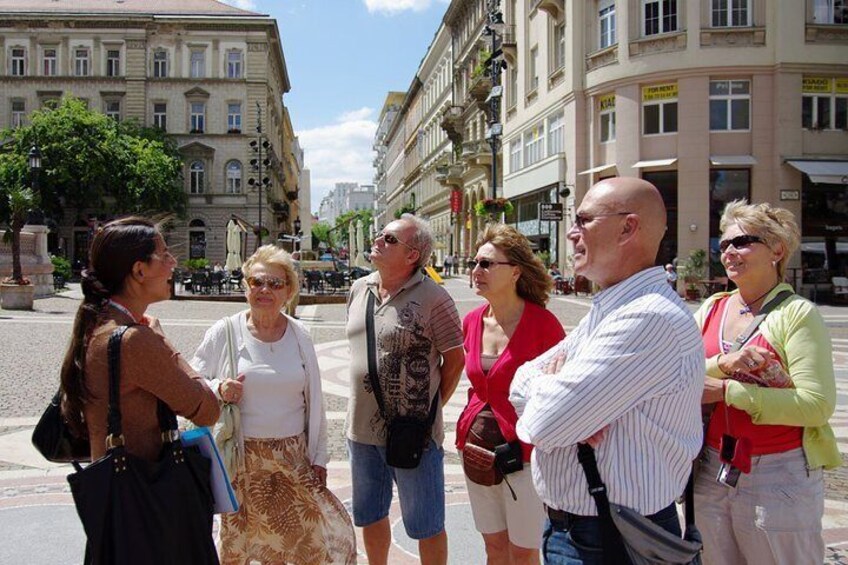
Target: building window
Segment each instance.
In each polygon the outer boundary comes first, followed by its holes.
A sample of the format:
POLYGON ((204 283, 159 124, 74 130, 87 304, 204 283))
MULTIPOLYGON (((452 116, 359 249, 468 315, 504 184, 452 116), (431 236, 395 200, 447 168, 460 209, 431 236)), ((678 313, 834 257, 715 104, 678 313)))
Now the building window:
POLYGON ((227 124, 228 122, 228 133, 241 133, 242 123, 241 103, 228 103, 227 124))
POLYGON ((809 77, 804 77, 802 85, 802 126, 806 129, 848 129, 848 79, 843 78, 809 77))
POLYGON ((193 161, 190 166, 190 194, 200 194, 204 193, 205 179, 205 167, 202 161, 193 161))
POLYGON ((709 242, 710 252, 711 274, 715 275, 716 271, 721 272, 719 244, 721 235, 720 228, 720 219, 726 205, 735 199, 750 199, 750 187, 751 171, 747 169, 711 169, 710 175, 709 242))
POLYGON ((530 51, 529 86, 529 92, 535 91, 538 87, 539 80, 538 73, 538 46, 534 46, 530 51))
POLYGON ((74 51, 74 72, 75 76, 89 76, 90 70, 89 50, 86 48, 76 48, 74 51))
POLYGON ((44 48, 42 55, 42 72, 43 76, 57 76, 57 49, 53 48, 44 48))
POLYGON ((25 100, 12 100, 11 105, 11 121, 10 123, 12 128, 16 128, 25 125, 25 100))
POLYGON ((153 126, 166 131, 167 129, 167 104, 162 102, 158 103, 153 103, 153 126))
POLYGON ((616 21, 614 0, 603 0, 599 6, 599 33, 600 41, 599 46, 601 50, 617 43, 616 32, 616 21))
POLYGON ((226 168, 226 192, 230 194, 237 194, 241 193, 242 173, 242 165, 237 161, 233 160, 228 162, 226 168))
POLYGON ((190 133, 204 133, 205 125, 205 103, 201 102, 192 102, 190 105, 190 133))
POLYGON ((544 123, 541 123, 536 126, 528 130, 524 134, 524 167, 528 167, 544 158, 544 142, 545 136, 544 127, 544 123))
POLYGON ((513 64, 507 68, 508 75, 507 104, 507 108, 511 108, 515 106, 517 102, 518 84, 518 71, 513 64))
POLYGON ((815 0, 814 9, 814 22, 818 24, 848 24, 848 0, 815 0))
POLYGON ((648 36, 675 31, 677 30, 677 0, 643 0, 643 35, 648 36))
POLYGON ((644 135, 671 133, 677 132, 677 99, 678 91, 676 83, 643 87, 642 91, 643 111, 643 131, 644 135))
POLYGON ((565 22, 554 25, 554 32, 553 36, 554 42, 554 55, 553 59, 554 63, 554 70, 562 69, 565 65, 565 61, 566 47, 565 22))
POLYGON ((548 156, 552 156, 564 152, 564 113, 561 112, 548 119, 548 156))
POLYGON ((726 80, 724 81, 710 81, 710 131, 735 130, 750 130, 750 108, 751 102, 750 81, 726 80))
POLYGON ((23 48, 13 48, 11 51, 11 70, 10 74, 13 76, 26 76, 26 50, 23 48))
POLYGON ((109 100, 105 102, 105 112, 106 116, 120 122, 121 114, 121 104, 119 100, 109 100))
POLYGON ((511 142, 510 147, 510 172, 515 172, 521 169, 522 141, 520 135, 516 139, 511 142))
POLYGON ((164 78, 168 76, 168 51, 159 49, 159 50, 154 51, 153 57, 153 74, 154 78, 164 78))
POLYGON ((205 78, 205 49, 192 49, 190 55, 190 78, 205 78))
POLYGON ((712 23, 712 27, 746 27, 751 25, 750 20, 750 0, 712 0, 711 5, 712 23))
POLYGON ((615 140, 615 127, 616 122, 615 105, 615 94, 611 94, 600 97, 599 102, 600 132, 600 142, 605 143, 615 140))
POLYGON ((227 52, 227 78, 233 79, 242 78, 242 52, 234 50, 227 52))
POLYGON ((121 75, 120 64, 120 49, 107 49, 106 70, 106 75, 109 77, 117 77, 121 75))

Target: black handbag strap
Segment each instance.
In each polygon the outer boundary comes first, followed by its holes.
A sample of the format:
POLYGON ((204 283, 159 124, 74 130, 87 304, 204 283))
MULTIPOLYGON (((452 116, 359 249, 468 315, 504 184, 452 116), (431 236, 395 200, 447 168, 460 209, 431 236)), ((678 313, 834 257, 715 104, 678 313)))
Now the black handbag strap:
POLYGON ((620 557, 626 554, 621 537, 613 521, 606 487, 601 478, 598 468, 594 450, 589 444, 581 443, 578 446, 578 460, 582 467, 589 486, 589 492, 595 502, 601 526, 601 533, 604 549, 603 561, 607 564, 613 564, 620 563, 620 557))
MULTIPOLYGON (((109 402, 107 416, 107 449, 124 445, 124 439, 122 429, 122 416, 120 408, 120 377, 121 343, 123 336, 130 327, 125 325, 116 328, 110 336, 107 349, 109 380, 109 402)), ((178 431, 176 416, 169 406, 157 397, 157 415, 162 436, 164 442, 175 442, 178 438, 178 431)))
MULTIPOLYGON (((384 421, 388 422, 387 413, 385 407, 385 402, 377 373, 376 344, 374 321, 375 295, 370 289, 366 289, 368 294, 366 312, 366 326, 368 369, 369 378, 371 385, 381 416, 384 421)), ((428 415, 427 424, 432 425, 435 421, 440 394, 438 390, 432 401, 428 415)))

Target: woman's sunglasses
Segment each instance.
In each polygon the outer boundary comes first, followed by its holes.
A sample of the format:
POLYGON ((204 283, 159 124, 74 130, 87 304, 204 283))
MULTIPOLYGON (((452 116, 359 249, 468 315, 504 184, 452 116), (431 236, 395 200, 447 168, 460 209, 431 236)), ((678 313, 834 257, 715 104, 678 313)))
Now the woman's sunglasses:
POLYGON ((719 246, 720 251, 723 253, 732 245, 736 249, 745 248, 752 244, 757 243, 765 244, 764 240, 757 235, 744 234, 738 236, 720 241, 719 246))
POLYGON ((489 268, 495 265, 514 265, 514 263, 505 261, 496 261, 485 259, 478 260, 470 260, 471 268, 479 267, 484 270, 489 270, 489 268))
POLYGON ((257 277, 251 276, 246 279, 247 283, 251 288, 255 289, 267 286, 269 288, 273 290, 279 290, 283 288, 287 285, 287 281, 284 279, 276 277, 257 277))

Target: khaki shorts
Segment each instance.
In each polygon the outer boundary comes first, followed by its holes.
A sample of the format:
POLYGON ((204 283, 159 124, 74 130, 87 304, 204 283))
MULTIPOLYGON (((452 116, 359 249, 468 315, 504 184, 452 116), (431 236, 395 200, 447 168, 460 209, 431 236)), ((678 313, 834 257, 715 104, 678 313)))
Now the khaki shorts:
POLYGON ((500 484, 492 486, 482 486, 472 482, 466 476, 466 483, 476 529, 483 534, 493 534, 507 530, 509 539, 512 544, 522 548, 537 549, 541 547, 545 516, 543 504, 534 488, 530 463, 525 461, 523 470, 509 475, 500 484), (513 499, 506 481, 507 479, 515 492, 517 501, 513 499))

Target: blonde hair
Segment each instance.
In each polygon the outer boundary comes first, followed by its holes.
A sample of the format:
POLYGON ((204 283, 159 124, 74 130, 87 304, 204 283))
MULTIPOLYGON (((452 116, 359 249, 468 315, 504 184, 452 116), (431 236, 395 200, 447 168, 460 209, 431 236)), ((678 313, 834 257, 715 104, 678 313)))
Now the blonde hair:
POLYGON ((258 264, 276 266, 282 268, 285 273, 286 283, 293 291, 290 296, 292 298, 296 295, 299 289, 299 282, 297 274, 295 270, 291 256, 287 251, 273 244, 267 244, 258 248, 244 263, 242 267, 242 271, 245 279, 249 277, 253 268, 258 264))
POLYGON ((784 255, 776 265, 777 273, 780 281, 784 279, 788 259, 797 249, 800 243, 800 231, 793 213, 786 209, 772 206, 768 203, 750 204, 744 199, 738 199, 727 204, 722 214, 720 222, 720 231, 724 232, 732 225, 737 225, 744 231, 763 238, 768 246, 772 248, 779 246, 784 247, 784 255))
POLYGON ((520 275, 517 284, 517 294, 522 298, 543 307, 547 304, 553 283, 542 262, 533 252, 528 239, 514 227, 499 223, 489 223, 478 238, 475 250, 489 242, 506 255, 508 261, 519 267, 520 275))

